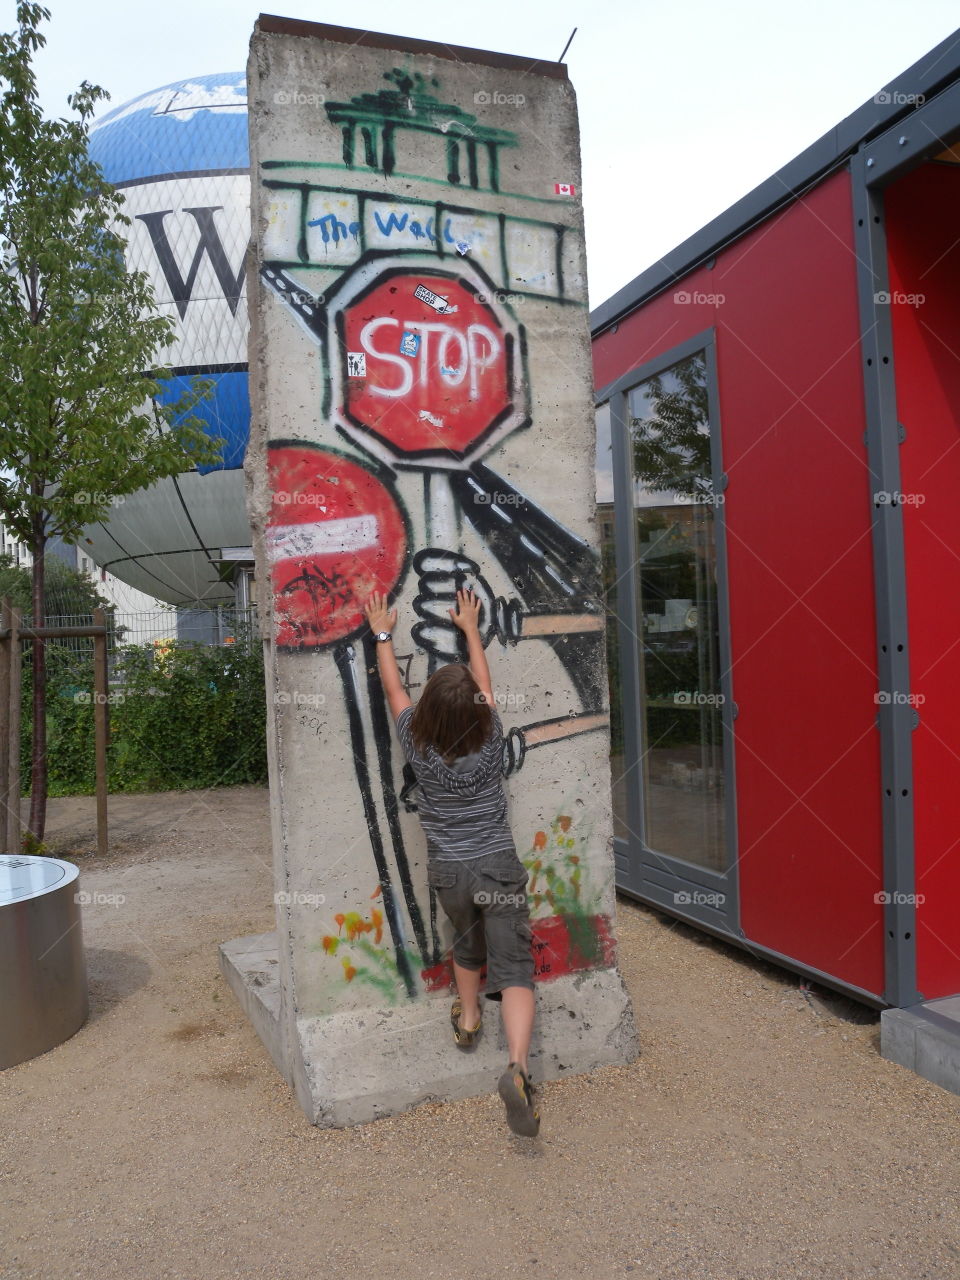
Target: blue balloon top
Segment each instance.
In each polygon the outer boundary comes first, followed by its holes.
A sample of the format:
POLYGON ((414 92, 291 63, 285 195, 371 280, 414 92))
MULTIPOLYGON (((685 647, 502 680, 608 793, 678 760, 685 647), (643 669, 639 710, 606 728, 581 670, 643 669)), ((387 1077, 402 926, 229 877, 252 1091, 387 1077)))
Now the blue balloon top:
POLYGON ((242 71, 193 77, 155 89, 115 108, 91 126, 89 154, 101 167, 108 183, 123 184, 160 176, 228 169, 245 170, 249 167, 246 80, 242 71))

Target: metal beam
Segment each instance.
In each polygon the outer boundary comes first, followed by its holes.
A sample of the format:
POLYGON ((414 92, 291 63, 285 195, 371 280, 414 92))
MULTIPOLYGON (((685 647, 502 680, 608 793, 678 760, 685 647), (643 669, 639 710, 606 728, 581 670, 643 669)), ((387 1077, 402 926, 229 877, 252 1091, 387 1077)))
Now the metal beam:
POLYGON ((880 734, 883 849, 885 994, 888 1003, 901 1008, 923 1000, 916 984, 916 933, 912 732, 919 720, 910 700, 907 595, 902 506, 896 498, 902 491, 890 305, 878 299, 889 292, 883 195, 872 183, 865 150, 851 161, 851 173, 865 405, 876 607, 877 663, 880 700, 877 719, 880 734))

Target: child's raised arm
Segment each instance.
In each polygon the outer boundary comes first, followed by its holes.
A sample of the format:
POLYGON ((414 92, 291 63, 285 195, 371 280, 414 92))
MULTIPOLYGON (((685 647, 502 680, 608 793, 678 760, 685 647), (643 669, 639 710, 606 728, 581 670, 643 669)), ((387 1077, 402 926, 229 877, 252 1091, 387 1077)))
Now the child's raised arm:
MULTIPOLYGON (((377 643, 377 661, 382 684, 394 721, 404 709, 412 705, 411 701, 404 688, 391 637, 377 643)), ((374 636, 391 633, 397 622, 397 610, 389 610, 385 594, 373 593, 365 606, 366 616, 374 636)))
POLYGON ((479 619, 481 604, 473 591, 457 590, 457 609, 450 608, 449 613, 454 623, 464 634, 467 645, 470 671, 482 695, 490 707, 494 708, 494 702, 489 669, 479 632, 479 619))

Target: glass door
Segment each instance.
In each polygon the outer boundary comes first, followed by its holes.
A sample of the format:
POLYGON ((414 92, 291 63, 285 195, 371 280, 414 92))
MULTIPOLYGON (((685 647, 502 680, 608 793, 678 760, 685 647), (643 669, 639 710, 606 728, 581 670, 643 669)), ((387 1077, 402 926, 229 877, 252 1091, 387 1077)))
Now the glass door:
POLYGON ((642 382, 627 393, 627 428, 634 482, 637 597, 639 602, 640 694, 643 710, 643 789, 645 842, 650 848, 719 871, 725 868, 724 798, 719 641, 714 512, 724 496, 713 489, 706 363, 702 352, 642 382))
POLYGON ((619 886, 726 930, 736 922, 733 790, 732 702, 725 615, 723 539, 723 487, 716 422, 712 420, 713 340, 709 334, 620 382, 598 414, 597 509, 603 544, 612 716, 611 773, 619 886))

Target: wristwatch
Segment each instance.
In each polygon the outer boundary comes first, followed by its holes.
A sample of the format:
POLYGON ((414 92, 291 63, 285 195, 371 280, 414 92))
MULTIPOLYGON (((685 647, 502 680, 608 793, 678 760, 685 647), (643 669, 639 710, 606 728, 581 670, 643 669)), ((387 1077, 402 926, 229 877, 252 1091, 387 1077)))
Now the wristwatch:
POLYGON ((376 642, 385 642, 392 639, 392 633, 385 631, 381 631, 375 635, 376 642))

